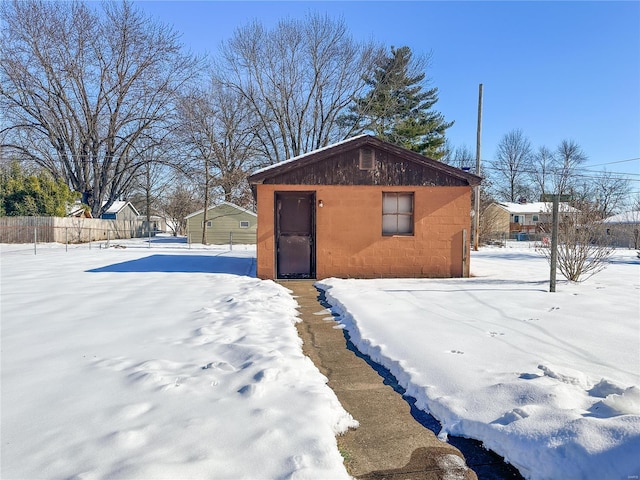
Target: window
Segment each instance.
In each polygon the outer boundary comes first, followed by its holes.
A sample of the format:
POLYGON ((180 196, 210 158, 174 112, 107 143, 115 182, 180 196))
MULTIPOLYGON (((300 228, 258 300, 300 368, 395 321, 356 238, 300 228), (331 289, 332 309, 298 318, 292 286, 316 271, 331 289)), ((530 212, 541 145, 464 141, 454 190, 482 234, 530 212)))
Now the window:
POLYGON ((532 217, 532 221, 534 222, 538 222, 539 220, 539 216, 537 215, 533 215, 532 217))
POLYGON ((240 221, 240 228, 249 228, 250 224, 249 221, 240 221))
MULTIPOLYGON (((206 224, 207 228, 213 227, 212 226, 212 221, 210 220, 208 220, 206 224)), ((204 222, 202 222, 203 224, 204 227, 204 222)))
POLYGON ((519 217, 520 216, 516 215, 514 217, 514 223, 519 223, 519 217))
POLYGON ((414 193, 399 193, 393 192, 391 193, 383 192, 382 225, 382 235, 413 235, 413 203, 414 193))
POLYGON ((375 166, 375 151, 370 148, 361 148, 359 151, 359 170, 373 170, 375 166))

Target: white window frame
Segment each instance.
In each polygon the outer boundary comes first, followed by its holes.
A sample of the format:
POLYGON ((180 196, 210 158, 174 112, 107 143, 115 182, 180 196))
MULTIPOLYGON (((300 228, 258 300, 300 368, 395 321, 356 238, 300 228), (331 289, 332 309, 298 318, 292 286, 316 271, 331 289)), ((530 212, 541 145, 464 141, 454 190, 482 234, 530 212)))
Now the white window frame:
POLYGON ((249 228, 250 226, 250 222, 245 220, 241 220, 240 222, 239 220, 239 228, 249 228))

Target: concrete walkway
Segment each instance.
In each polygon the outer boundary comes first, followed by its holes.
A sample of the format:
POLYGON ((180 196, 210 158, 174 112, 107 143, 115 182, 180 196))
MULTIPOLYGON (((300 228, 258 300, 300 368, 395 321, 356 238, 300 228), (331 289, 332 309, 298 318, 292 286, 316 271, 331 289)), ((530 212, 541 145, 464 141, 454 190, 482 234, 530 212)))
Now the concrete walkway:
POLYGON ((300 317, 303 321, 298 324, 298 331, 303 341, 303 350, 328 379, 328 385, 333 389, 343 406, 360 424, 358 428, 338 437, 338 446, 345 459, 345 465, 352 476, 364 480, 409 480, 477 479, 476 474, 467 467, 463 455, 454 447, 438 440, 432 432, 421 425, 410 415, 410 408, 406 401, 388 385, 384 385, 383 380, 365 361, 346 348, 346 343, 342 330, 335 328, 336 323, 330 319, 331 315, 318 301, 318 292, 311 280, 299 281, 281 281, 282 285, 291 290, 300 307, 300 317))

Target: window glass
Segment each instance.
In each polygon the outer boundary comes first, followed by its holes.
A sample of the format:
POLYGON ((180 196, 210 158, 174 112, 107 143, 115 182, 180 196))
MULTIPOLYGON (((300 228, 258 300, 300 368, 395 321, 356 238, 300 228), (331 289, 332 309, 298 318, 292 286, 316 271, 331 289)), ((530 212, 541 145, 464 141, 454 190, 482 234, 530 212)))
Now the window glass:
POLYGON ((383 215, 383 219, 382 226, 383 234, 391 235, 397 233, 397 215, 383 215))
POLYGON ((413 202, 412 195, 408 194, 398 194, 398 213, 412 213, 412 204, 413 202))
POLYGON ((383 235, 413 235, 413 193, 395 192, 383 192, 382 231, 383 235))
POLYGON ((392 194, 383 194, 383 214, 394 214, 398 212, 398 200, 396 195, 392 194))
POLYGON ((411 234, 413 229, 412 228, 412 216, 406 215, 398 215, 398 226, 397 233, 402 234, 411 234))

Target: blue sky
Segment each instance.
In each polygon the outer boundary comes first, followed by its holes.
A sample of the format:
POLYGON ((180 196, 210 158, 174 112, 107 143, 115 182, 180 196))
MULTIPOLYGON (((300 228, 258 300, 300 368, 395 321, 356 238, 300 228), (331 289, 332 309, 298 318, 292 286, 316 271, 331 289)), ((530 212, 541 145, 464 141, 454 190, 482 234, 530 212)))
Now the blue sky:
POLYGON ((160 21, 171 24, 182 34, 182 42, 195 53, 216 52, 220 42, 229 38, 236 28, 257 18, 269 27, 284 17, 301 17, 310 12, 320 12, 343 18, 356 39, 378 41, 388 46, 409 46, 416 54, 432 52, 432 61, 428 74, 439 91, 438 110, 455 123, 446 133, 455 147, 466 144, 475 155, 478 85, 483 83, 482 159, 493 159, 500 138, 513 129, 520 128, 536 148, 543 145, 554 148, 563 139, 576 140, 589 157, 589 169, 622 172, 633 180, 633 191, 640 191, 640 2, 461 2, 364 2, 300 2, 142 1, 137 4, 146 12, 160 21))

